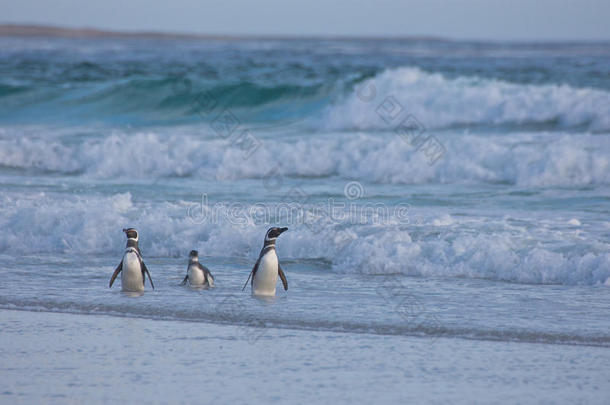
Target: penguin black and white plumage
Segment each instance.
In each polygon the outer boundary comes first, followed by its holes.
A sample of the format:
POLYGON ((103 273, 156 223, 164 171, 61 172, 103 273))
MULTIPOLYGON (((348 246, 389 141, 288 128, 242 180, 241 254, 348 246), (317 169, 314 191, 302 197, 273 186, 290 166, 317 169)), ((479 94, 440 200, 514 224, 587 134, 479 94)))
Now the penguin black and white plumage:
POLYGON ((214 278, 210 271, 207 267, 202 265, 199 261, 198 255, 198 251, 192 250, 189 255, 189 263, 187 269, 187 274, 181 284, 184 285, 188 282, 191 286, 205 286, 214 287, 214 278))
POLYGON ((147 268, 143 261, 141 253, 138 246, 139 239, 137 230, 133 228, 123 229, 127 237, 127 242, 123 257, 120 263, 115 270, 109 282, 109 287, 111 287, 119 273, 122 273, 121 276, 122 291, 139 292, 144 290, 146 276, 147 274, 151 285, 154 291, 154 284, 147 268))
POLYGON ((264 242, 264 245, 254 266, 251 272, 251 282, 252 294, 257 295, 274 296, 276 292, 276 287, 278 276, 282 281, 285 290, 289 289, 286 277, 280 265, 275 246, 277 237, 289 228, 285 228, 272 227, 267 231, 264 242))

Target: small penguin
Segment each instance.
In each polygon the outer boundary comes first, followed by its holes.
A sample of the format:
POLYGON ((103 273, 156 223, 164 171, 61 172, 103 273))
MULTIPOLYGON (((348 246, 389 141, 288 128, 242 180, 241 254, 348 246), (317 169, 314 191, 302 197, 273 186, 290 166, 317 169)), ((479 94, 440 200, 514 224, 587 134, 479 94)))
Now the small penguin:
POLYGON ((151 285, 154 291, 154 284, 147 268, 143 261, 141 253, 138 247, 138 231, 133 228, 123 229, 127 237, 127 243, 123 258, 111 277, 109 284, 109 288, 112 286, 118 274, 122 272, 121 277, 122 291, 140 292, 144 290, 146 276, 147 274, 151 285))
POLYGON ((205 286, 214 287, 214 278, 208 268, 199 263, 198 255, 198 251, 192 250, 189 255, 189 263, 187 269, 187 274, 181 284, 181 285, 185 285, 188 281, 190 285, 195 286, 205 286))
POLYGON ((288 229, 287 227, 280 228, 276 227, 272 227, 267 232, 265 238, 263 247, 246 283, 242 289, 244 289, 251 277, 251 282, 252 294, 257 295, 274 296, 276 292, 276 287, 278 275, 281 279, 285 290, 289 289, 286 277, 280 265, 276 252, 275 244, 277 237, 288 229))

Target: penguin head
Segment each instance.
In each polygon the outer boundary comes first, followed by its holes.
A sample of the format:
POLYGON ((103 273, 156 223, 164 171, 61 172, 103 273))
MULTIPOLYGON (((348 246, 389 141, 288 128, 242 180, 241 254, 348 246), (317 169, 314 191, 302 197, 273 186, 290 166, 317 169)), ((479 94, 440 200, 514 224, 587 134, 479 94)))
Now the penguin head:
POLYGON ((136 243, 138 240, 138 233, 136 229, 134 228, 126 228, 122 230, 126 235, 128 239, 135 239, 136 243))
POLYGON ((196 250, 191 250, 189 254, 189 258, 197 258, 198 256, 198 251, 196 250))
POLYGON ((283 228, 277 227, 273 227, 269 229, 268 230, 265 237, 265 241, 269 241, 274 240, 280 235, 284 232, 288 230, 288 228, 286 227, 281 227, 283 228))

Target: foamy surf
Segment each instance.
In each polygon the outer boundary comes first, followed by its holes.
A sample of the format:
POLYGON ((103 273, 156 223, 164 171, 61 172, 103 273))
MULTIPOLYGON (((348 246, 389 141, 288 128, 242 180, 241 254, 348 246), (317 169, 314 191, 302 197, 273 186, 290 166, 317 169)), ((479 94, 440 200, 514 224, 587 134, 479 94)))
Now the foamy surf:
POLYGON ((356 133, 350 135, 327 132, 283 139, 281 130, 252 132, 262 145, 244 160, 244 150, 235 143, 216 137, 208 126, 177 134, 161 128, 146 132, 111 130, 79 140, 69 136, 54 136, 41 129, 33 129, 34 136, 23 138, 23 129, 9 128, 0 141, 0 167, 34 173, 56 173, 79 176, 85 179, 147 179, 183 177, 208 180, 266 179, 274 170, 288 177, 348 178, 382 184, 424 184, 428 183, 505 184, 531 187, 605 185, 610 184, 610 142, 607 136, 565 132, 520 133, 504 134, 498 133, 468 134, 460 131, 434 134, 444 147, 444 153, 433 162, 422 150, 395 134, 356 133), (275 160, 275 155, 291 158, 275 160))
POLYGON ((414 115, 426 128, 435 129, 457 126, 491 126, 501 124, 540 124, 559 129, 563 128, 578 127, 597 132, 608 132, 610 128, 610 92, 603 90, 585 87, 577 88, 564 84, 525 84, 473 76, 461 76, 449 78, 440 73, 431 73, 416 67, 404 67, 388 69, 361 83, 345 98, 329 108, 322 124, 326 128, 351 130, 356 129, 364 130, 368 129, 389 130, 391 126, 379 116, 378 106, 388 97, 394 97, 406 113, 414 115))
MULTIPOLYGON (((341 223, 337 218, 323 217, 314 223, 302 218, 320 205, 294 205, 290 216, 278 217, 273 219, 292 228, 282 239, 281 248, 283 256, 297 261, 322 260, 331 263, 334 271, 351 274, 388 274, 448 278, 475 278, 532 284, 607 285, 610 275, 610 254, 606 243, 587 243, 586 235, 604 232, 594 220, 583 217, 581 225, 575 226, 571 218, 559 218, 541 211, 533 220, 532 213, 518 210, 509 216, 491 215, 484 218, 475 216, 475 212, 458 216, 435 213, 429 209, 418 209, 414 203, 406 214, 389 209, 386 215, 377 219, 346 213, 341 223)), ((5 193, 0 200, 4 213, 0 225, 5 231, 0 238, 0 254, 76 254, 83 249, 92 254, 110 255, 122 251, 123 243, 117 224, 136 226, 142 235, 141 248, 148 257, 185 257, 193 247, 198 247, 202 254, 239 258, 250 257, 258 251, 266 225, 256 211, 261 209, 261 203, 233 205, 220 201, 208 201, 201 207, 201 200, 151 201, 125 193, 108 196, 71 197, 61 193, 52 192, 29 195, 21 193, 5 193)), ((287 214, 283 205, 271 203, 264 206, 271 213, 287 214)))

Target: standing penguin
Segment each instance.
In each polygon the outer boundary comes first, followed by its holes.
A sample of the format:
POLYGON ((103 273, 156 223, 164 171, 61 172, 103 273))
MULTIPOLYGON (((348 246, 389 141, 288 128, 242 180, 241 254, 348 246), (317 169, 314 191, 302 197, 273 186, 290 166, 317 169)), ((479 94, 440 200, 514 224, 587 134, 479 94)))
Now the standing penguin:
POLYGON ((189 263, 187 269, 187 274, 181 284, 181 285, 185 285, 188 281, 190 285, 195 286, 205 286, 214 287, 214 279, 209 269, 201 264, 199 262, 198 255, 198 251, 192 250, 189 255, 189 263))
POLYGON ((278 275, 281 279, 285 290, 289 289, 286 277, 280 265, 276 252, 275 244, 277 237, 288 229, 287 227, 280 228, 276 227, 272 227, 267 232, 265 238, 263 247, 246 283, 251 279, 252 294, 257 295, 274 296, 276 292, 276 286, 278 275))
POLYGON ((144 291, 145 280, 147 274, 151 285, 154 291, 154 285, 152 279, 148 270, 142 259, 141 253, 138 247, 138 231, 133 228, 123 229, 127 237, 127 243, 123 258, 119 265, 115 270, 109 282, 111 288, 118 274, 122 272, 121 277, 122 291, 126 291, 137 292, 144 291))

